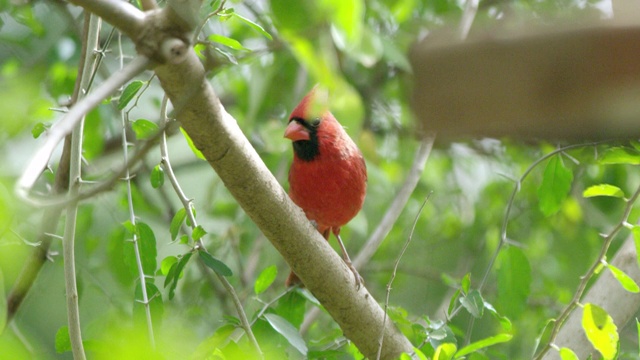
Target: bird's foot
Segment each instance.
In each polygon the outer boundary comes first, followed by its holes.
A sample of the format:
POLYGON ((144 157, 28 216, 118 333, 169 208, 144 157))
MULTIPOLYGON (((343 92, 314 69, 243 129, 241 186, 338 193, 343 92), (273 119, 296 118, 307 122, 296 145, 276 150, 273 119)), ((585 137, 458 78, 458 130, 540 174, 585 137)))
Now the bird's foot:
POLYGON ((356 269, 351 262, 348 262, 347 265, 348 267, 354 275, 355 279, 356 290, 357 289, 358 291, 363 284, 364 286, 364 280, 360 275, 356 269))

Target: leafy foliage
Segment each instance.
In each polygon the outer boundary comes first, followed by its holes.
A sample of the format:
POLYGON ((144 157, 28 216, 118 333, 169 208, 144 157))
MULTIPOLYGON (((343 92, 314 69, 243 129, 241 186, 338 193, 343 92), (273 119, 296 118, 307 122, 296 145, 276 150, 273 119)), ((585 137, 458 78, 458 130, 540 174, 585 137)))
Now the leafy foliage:
MULTIPOLYGON (((388 314, 415 347, 420 358, 445 359, 525 358, 549 341, 551 321, 570 300, 585 270, 598 258, 602 243, 599 232, 608 231, 619 219, 640 180, 638 143, 590 146, 558 152, 528 172, 528 168, 551 152, 548 144, 519 144, 507 139, 485 139, 437 146, 401 216, 372 259, 360 270, 373 297, 383 300, 395 255, 403 244, 422 200, 431 190, 434 194, 418 219, 412 250, 404 256, 392 291, 388 314), (481 280, 496 253, 496 261, 485 281, 481 280)), ((212 273, 222 275, 234 287, 265 358, 358 359, 363 356, 323 311, 316 321, 305 323, 310 310, 323 308, 307 290, 285 290, 282 285, 289 268, 236 203, 183 130, 167 126, 171 168, 154 148, 139 166, 132 168, 130 200, 122 180, 110 191, 90 198, 79 206, 76 258, 82 321, 87 351, 93 358, 139 358, 149 355, 147 309, 158 345, 152 354, 168 358, 212 358, 243 359, 256 355, 231 296, 212 273), (182 200, 165 184, 172 170, 187 198, 182 200)), ((220 97, 269 168, 285 187, 290 148, 282 138, 286 117, 306 89, 319 82, 331 90, 331 109, 363 151, 369 171, 368 193, 364 209, 341 233, 351 254, 356 253, 379 224, 413 162, 417 145, 408 98, 412 75, 406 55, 417 35, 448 25, 455 26, 462 11, 461 2, 448 0, 298 1, 275 0, 244 4, 215 0, 203 6, 201 19, 211 14, 194 49, 213 64, 209 76, 220 97)), ((21 270, 42 234, 43 212, 22 203, 10 192, 27 156, 56 121, 73 91, 81 44, 66 4, 36 3, 31 6, 3 5, 3 49, 0 53, 0 110, 7 119, 0 122, 0 250, 0 306, 7 307, 5 296, 16 283, 21 270)), ((156 137, 162 96, 158 82, 147 74, 130 82, 113 102, 107 101, 85 118, 83 181, 105 181, 122 161, 121 110, 127 115, 128 147, 156 137)), ((46 264, 13 323, 20 333, 8 328, 0 335, 0 348, 16 358, 55 358, 69 351, 60 242, 54 239, 48 255, 55 261, 46 264)), ((548 16, 598 11, 594 1, 518 1, 480 5, 477 21, 490 23, 508 17, 545 22, 548 16)), ((622 351, 638 354, 632 339, 638 330, 618 327, 602 307, 584 303, 582 327, 587 337, 604 358, 613 358, 622 351)), ((124 55, 117 44, 105 42, 103 64, 94 81, 102 81, 119 67, 119 57, 134 54, 125 39, 124 55)), ((600 260, 628 292, 638 292, 638 283, 604 258, 600 260)), ((52 188, 61 169, 55 158, 35 189, 43 193, 52 188)), ((627 225, 640 249, 640 229, 628 224, 637 221, 638 210, 634 207, 627 225)), ((557 349, 562 359, 575 359, 574 349, 557 349)), ((606 255, 610 258, 621 243, 615 240, 606 255)), ((62 234, 62 224, 46 236, 62 234)))

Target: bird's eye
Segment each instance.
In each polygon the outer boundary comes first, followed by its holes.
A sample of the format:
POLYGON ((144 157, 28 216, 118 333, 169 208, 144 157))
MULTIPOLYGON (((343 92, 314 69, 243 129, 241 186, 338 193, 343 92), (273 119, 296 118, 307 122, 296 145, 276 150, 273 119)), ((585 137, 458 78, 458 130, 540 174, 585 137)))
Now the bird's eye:
POLYGON ((314 128, 315 127, 319 126, 320 122, 321 122, 319 118, 317 118, 315 119, 311 122, 311 124, 314 128))

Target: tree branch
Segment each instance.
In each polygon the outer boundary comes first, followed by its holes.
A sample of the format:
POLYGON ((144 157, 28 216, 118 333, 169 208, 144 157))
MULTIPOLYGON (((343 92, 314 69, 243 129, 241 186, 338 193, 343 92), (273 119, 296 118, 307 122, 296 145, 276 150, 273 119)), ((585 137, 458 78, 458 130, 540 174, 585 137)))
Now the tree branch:
MULTIPOLYGON (((158 66, 155 70, 162 85, 173 103, 180 122, 195 144, 241 206, 271 242, 340 326, 346 336, 356 344, 362 353, 369 357, 375 357, 377 349, 377 340, 383 327, 384 311, 363 287, 358 291, 353 284, 352 274, 341 259, 308 221, 301 210, 293 204, 283 189, 266 167, 239 128, 235 120, 224 110, 204 76, 204 69, 194 53, 190 52, 182 64, 169 64, 158 66)), ((395 359, 401 352, 412 352, 412 346, 389 320, 385 328, 385 345, 382 351, 381 359, 395 359)))
POLYGON ((117 0, 68 0, 72 3, 79 6, 92 13, 97 14, 104 20, 117 28, 135 41, 140 34, 145 21, 145 14, 133 5, 125 1, 117 0))
MULTIPOLYGON (((82 341, 79 306, 78 301, 79 296, 77 286, 75 264, 75 241, 78 207, 78 202, 67 205, 63 245, 64 274, 67 305, 67 311, 68 331, 74 359, 84 360, 86 357, 82 341)), ((96 59, 93 55, 98 48, 99 34, 101 19, 89 13, 85 13, 84 19, 86 26, 85 38, 86 44, 84 58, 93 61, 85 61, 79 88, 79 99, 86 95, 96 59)), ((85 113, 81 115, 71 134, 69 181, 69 188, 68 193, 72 197, 78 193, 80 185, 82 168, 82 151, 84 120, 85 113)))
POLYGON ((358 291, 353 284, 352 274, 341 259, 308 221, 301 210, 295 206, 262 161, 239 128, 236 121, 224 110, 205 77, 204 68, 191 50, 185 60, 179 64, 165 64, 154 68, 162 86, 173 103, 178 119, 195 144, 241 206, 271 242, 340 326, 347 337, 354 342, 365 356, 374 357, 377 351, 377 340, 383 327, 386 339, 381 358, 394 360, 402 352, 412 352, 412 345, 389 320, 384 327, 384 312, 372 296, 363 287, 358 291))

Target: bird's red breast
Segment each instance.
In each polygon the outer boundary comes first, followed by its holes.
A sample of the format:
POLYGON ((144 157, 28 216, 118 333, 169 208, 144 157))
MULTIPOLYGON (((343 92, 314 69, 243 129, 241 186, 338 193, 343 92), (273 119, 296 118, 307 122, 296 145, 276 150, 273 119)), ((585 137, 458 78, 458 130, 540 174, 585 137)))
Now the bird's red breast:
POLYGON ((365 198, 367 174, 363 157, 356 145, 318 97, 314 88, 292 112, 285 134, 293 142, 294 156, 289 174, 290 196, 295 203, 303 209, 308 219, 313 220, 318 224, 318 230, 322 233, 329 229, 336 231, 351 220, 361 209, 365 198))

